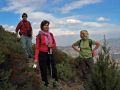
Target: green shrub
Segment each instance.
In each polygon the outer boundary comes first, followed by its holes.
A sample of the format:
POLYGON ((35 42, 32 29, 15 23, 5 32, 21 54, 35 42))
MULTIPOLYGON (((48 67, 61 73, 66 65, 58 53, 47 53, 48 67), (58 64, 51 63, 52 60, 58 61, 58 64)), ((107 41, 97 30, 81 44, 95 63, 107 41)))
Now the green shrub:
POLYGON ((111 59, 109 51, 111 49, 107 48, 106 40, 105 42, 104 40, 104 45, 102 47, 102 51, 103 52, 99 53, 99 59, 98 57, 97 62, 94 67, 90 80, 89 79, 87 86, 86 84, 86 89, 89 90, 120 90, 120 73, 118 69, 118 67, 114 60, 112 59, 111 59))
POLYGON ((23 51, 23 50, 20 44, 17 40, 15 34, 5 31, 2 31, 1 29, 0 34, 0 50, 3 51, 7 52, 4 50, 8 49, 10 50, 8 51, 12 51, 8 53, 12 53, 11 52, 17 53, 21 53, 22 55, 23 51))
POLYGON ((69 80, 73 80, 75 75, 75 71, 73 69, 70 64, 63 62, 62 63, 57 65, 58 75, 59 78, 66 81, 69 80))
POLYGON ((0 63, 1 65, 4 61, 5 63, 5 56, 0 50, 0 63))
POLYGON ((16 90, 16 86, 12 85, 12 84, 9 80, 11 75, 11 71, 12 73, 11 69, 9 69, 6 71, 7 70, 2 67, 3 65, 2 64, 6 63, 5 60, 5 56, 1 51, 0 53, 0 90, 16 90))

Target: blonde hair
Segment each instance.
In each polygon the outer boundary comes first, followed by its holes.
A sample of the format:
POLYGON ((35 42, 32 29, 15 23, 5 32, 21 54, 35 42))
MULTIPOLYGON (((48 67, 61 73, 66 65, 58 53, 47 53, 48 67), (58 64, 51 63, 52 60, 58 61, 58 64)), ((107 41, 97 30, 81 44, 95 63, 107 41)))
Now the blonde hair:
POLYGON ((87 30, 81 30, 80 33, 81 34, 84 36, 81 38, 85 39, 88 39, 89 34, 87 30))

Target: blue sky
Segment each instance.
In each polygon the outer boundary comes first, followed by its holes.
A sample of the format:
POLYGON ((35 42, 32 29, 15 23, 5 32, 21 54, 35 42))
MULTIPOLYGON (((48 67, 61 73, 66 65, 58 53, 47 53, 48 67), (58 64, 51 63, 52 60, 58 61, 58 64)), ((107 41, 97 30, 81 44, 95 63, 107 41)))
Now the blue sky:
MULTIPOLYGON (((41 21, 45 19, 49 20, 51 22, 50 26, 50 30, 56 37, 59 36, 67 36, 69 37, 77 35, 79 38, 79 33, 81 29, 86 29, 89 31, 90 35, 92 38, 101 39, 105 33, 108 37, 109 38, 118 38, 120 33, 120 19, 119 21, 120 15, 120 0, 51 0, 53 1, 49 0, 0 0, 0 24, 2 25, 8 30, 12 32, 14 32, 16 26, 20 20, 21 19, 21 15, 23 12, 27 12, 28 14, 28 19, 31 23, 34 31, 34 39, 40 29, 39 26, 41 21)), ((68 42, 72 43, 75 39, 71 40, 73 41, 66 39, 69 41, 68 42)))

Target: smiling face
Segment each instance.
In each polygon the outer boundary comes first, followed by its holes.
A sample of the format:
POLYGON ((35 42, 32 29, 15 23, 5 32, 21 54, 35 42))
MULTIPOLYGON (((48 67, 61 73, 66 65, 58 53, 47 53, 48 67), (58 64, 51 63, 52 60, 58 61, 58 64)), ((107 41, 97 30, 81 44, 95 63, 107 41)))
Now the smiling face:
POLYGON ((42 28, 40 29, 46 32, 50 31, 49 30, 49 21, 45 20, 44 19, 41 23, 40 27, 42 28))
POLYGON ((84 36, 84 34, 80 32, 80 37, 83 38, 84 36))
POLYGON ((48 32, 49 30, 49 24, 47 22, 43 27, 43 31, 48 32))
POLYGON ((80 32, 80 36, 83 40, 88 39, 88 31, 87 30, 83 30, 80 32))

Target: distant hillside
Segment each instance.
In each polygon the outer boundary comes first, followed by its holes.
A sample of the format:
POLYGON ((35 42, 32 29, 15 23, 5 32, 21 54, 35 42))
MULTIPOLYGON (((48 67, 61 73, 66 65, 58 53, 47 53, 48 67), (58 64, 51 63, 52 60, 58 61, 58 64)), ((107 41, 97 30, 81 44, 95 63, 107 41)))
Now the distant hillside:
POLYGON ((67 46, 72 45, 72 44, 75 40, 79 40, 79 34, 75 35, 66 35, 56 36, 55 38, 58 46, 67 46))
MULTIPOLYGON (((80 39, 80 37, 79 32, 78 34, 70 35, 65 35, 55 36, 56 42, 57 42, 57 46, 68 46, 72 45, 72 43, 80 39)), ((93 39, 98 40, 102 40, 103 38, 103 36, 101 35, 98 36, 97 34, 97 36, 92 34, 91 36, 90 34, 90 38, 93 39)))
MULTIPOLYGON (((120 58, 120 38, 115 38, 117 39, 109 39, 107 40, 108 44, 113 52, 114 50, 116 54, 117 52, 117 55, 111 55, 115 58, 120 58)), ((68 55, 73 57, 74 58, 80 55, 70 46, 59 46, 58 49, 59 49, 68 54, 68 55)))
POLYGON ((120 48, 120 38, 116 38, 114 39, 108 39, 108 43, 110 46, 112 50, 118 50, 119 52, 120 48))
POLYGON ((78 57, 79 55, 80 54, 76 52, 71 46, 67 46, 65 47, 59 46, 58 49, 62 50, 64 52, 68 55, 74 58, 78 57))

